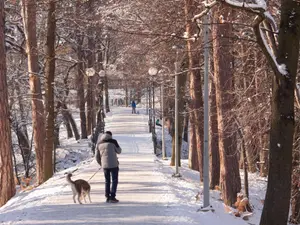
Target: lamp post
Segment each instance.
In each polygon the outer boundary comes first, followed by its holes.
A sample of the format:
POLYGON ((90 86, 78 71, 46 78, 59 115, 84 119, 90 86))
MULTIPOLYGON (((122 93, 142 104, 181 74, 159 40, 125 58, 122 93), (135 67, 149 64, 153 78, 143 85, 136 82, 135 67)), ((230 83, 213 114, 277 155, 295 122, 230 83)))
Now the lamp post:
POLYGON ((204 145, 203 166, 203 207, 207 207, 210 205, 209 192, 209 145, 208 147, 209 141, 209 122, 208 124, 209 118, 209 89, 208 85, 209 71, 209 44, 208 35, 209 29, 208 24, 209 20, 209 16, 208 14, 204 16, 204 145))
POLYGON ((85 70, 87 76, 89 77, 93 77, 94 76, 96 72, 94 68, 92 66, 91 68, 87 68, 86 71, 85 70))
POLYGON ((100 106, 103 107, 103 108, 100 109, 103 110, 104 113, 104 99, 103 93, 104 89, 104 79, 106 75, 105 76, 105 72, 104 70, 100 70, 99 73, 99 77, 100 77, 98 85, 99 83, 100 87, 100 106))
POLYGON ((153 93, 152 98, 153 96, 152 105, 153 106, 152 109, 153 109, 152 112, 153 116, 152 114, 153 118, 153 127, 155 130, 155 95, 154 80, 154 76, 157 75, 158 71, 158 69, 154 67, 150 67, 148 71, 149 75, 151 76, 152 84, 152 93, 153 91, 152 95, 153 93))

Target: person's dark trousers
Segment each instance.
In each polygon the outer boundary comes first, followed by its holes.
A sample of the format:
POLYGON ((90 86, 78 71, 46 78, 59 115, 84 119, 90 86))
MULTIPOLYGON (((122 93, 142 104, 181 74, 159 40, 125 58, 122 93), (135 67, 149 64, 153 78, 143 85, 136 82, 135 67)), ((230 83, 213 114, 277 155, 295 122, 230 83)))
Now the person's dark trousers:
POLYGON ((117 189, 118 181, 118 177, 119 167, 115 167, 115 168, 106 169, 102 169, 104 170, 105 182, 105 194, 106 198, 115 198, 117 189), (110 185, 112 182, 112 186, 110 189, 110 185))

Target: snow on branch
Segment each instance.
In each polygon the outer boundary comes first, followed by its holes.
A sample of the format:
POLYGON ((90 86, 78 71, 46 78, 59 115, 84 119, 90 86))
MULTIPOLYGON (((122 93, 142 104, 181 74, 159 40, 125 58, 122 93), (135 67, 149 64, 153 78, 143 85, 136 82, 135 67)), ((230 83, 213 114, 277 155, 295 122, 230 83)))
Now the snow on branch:
POLYGON ((236 7, 250 9, 257 11, 263 12, 267 10, 267 6, 265 1, 263 0, 255 0, 255 3, 247 3, 243 1, 244 2, 233 0, 218 0, 218 1, 227 3, 229 5, 236 7))
POLYGON ((197 19, 201 18, 209 12, 211 8, 217 4, 219 2, 217 1, 217 0, 210 3, 205 3, 204 1, 205 9, 205 10, 199 14, 195 15, 192 20, 192 21, 196 21, 197 19))
POLYGON ((285 64, 278 64, 276 57, 277 51, 277 39, 276 37, 278 33, 278 28, 276 22, 272 16, 267 9, 267 5, 265 0, 252 0, 252 3, 247 3, 243 0, 215 0, 209 3, 204 2, 205 10, 198 14, 193 17, 193 21, 199 21, 201 17, 209 13, 210 9, 214 7, 217 3, 225 4, 231 7, 243 10, 256 15, 254 22, 253 28, 257 39, 258 44, 259 44, 271 65, 276 75, 280 74, 281 76, 288 77, 288 71, 285 64), (264 27, 263 24, 268 24, 264 27), (264 29, 267 27, 269 29, 264 29))
POLYGON ((274 52, 276 52, 276 49, 271 49, 270 45, 268 43, 267 38, 264 32, 263 31, 262 25, 265 18, 257 16, 255 19, 256 22, 253 27, 257 40, 257 42, 262 49, 268 60, 271 66, 274 71, 276 76, 277 76, 278 73, 285 77, 289 77, 289 75, 285 64, 278 64, 274 52))

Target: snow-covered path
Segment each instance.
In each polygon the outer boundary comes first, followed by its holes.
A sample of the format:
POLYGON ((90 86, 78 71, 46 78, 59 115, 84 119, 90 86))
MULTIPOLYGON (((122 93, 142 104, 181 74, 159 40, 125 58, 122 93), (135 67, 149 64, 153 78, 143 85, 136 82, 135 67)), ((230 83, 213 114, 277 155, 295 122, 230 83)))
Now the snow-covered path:
MULTIPOLYGON (((254 225, 258 223, 262 206, 256 193, 261 193, 260 189, 265 186, 265 181, 252 180, 254 185, 250 187, 252 194, 251 198, 255 205, 256 213, 247 221, 232 216, 225 211, 218 191, 211 191, 211 204, 216 212, 196 212, 201 205, 201 201, 195 201, 195 196, 201 189, 199 182, 199 173, 188 169, 186 160, 182 160, 182 167, 180 168, 181 178, 171 178, 175 168, 169 167, 169 161, 162 161, 153 154, 153 146, 147 124, 147 117, 140 109, 140 114, 132 115, 130 108, 113 108, 112 112, 106 119, 106 130, 113 131, 113 137, 117 139, 123 151, 119 157, 120 165, 119 183, 117 197, 121 201, 117 204, 105 203, 104 190, 104 178, 102 170, 98 171, 99 167, 93 158, 89 158, 87 152, 85 157, 89 160, 82 161, 75 166, 57 173, 45 183, 33 190, 19 193, 0 209, 0 224, 7 225, 21 224, 26 225, 57 225, 61 224, 74 225, 133 225, 192 225, 196 224, 207 225, 224 224, 229 225, 254 225), (91 193, 92 203, 80 205, 73 203, 71 188, 66 182, 65 177, 67 172, 73 172, 73 179, 84 179, 89 181, 92 189, 91 193)), ((82 152, 86 149, 89 153, 88 142, 83 140, 79 143, 73 143, 72 148, 78 148, 82 152)))
MULTIPOLYGON (((117 204, 109 204, 104 202, 104 177, 101 169, 89 182, 92 188, 91 195, 93 203, 91 203, 81 205, 72 203, 72 195, 70 187, 65 182, 65 171, 56 174, 53 178, 34 190, 18 194, 5 206, 0 209, 0 224, 20 224, 24 225, 43 224, 97 224, 116 225, 137 224, 141 225, 154 224, 191 224, 189 219, 169 213, 168 186, 163 180, 162 174, 157 171, 157 162, 153 153, 153 146, 150 135, 147 131, 147 117, 141 114, 137 115, 132 115, 129 109, 122 109, 115 108, 111 116, 107 118, 106 130, 111 130, 113 133, 113 137, 117 139, 123 151, 119 158, 120 164, 119 185, 118 187, 117 198, 121 201, 117 204)), ((73 179, 82 179, 89 180, 98 169, 100 167, 91 159, 84 162, 76 168, 71 168, 67 171, 75 170, 73 179)))

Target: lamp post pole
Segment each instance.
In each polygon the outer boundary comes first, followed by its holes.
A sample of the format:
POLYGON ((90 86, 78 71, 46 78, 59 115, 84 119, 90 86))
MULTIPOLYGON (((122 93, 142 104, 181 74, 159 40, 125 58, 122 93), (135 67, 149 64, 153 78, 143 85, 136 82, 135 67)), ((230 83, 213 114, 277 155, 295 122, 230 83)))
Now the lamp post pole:
POLYGON ((204 20, 204 146, 203 167, 203 197, 204 195, 203 203, 203 207, 207 207, 210 205, 209 196, 209 148, 208 144, 209 144, 209 111, 209 89, 208 85, 209 71, 209 51, 208 34, 209 30, 208 25, 209 19, 209 15, 205 15, 204 20))

